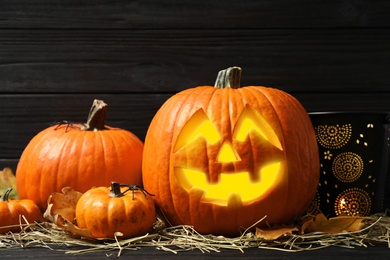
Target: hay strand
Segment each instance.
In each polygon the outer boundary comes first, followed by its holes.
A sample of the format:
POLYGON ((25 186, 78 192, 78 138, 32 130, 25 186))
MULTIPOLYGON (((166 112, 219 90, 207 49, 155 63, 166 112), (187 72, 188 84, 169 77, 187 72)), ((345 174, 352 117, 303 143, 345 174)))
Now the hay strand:
POLYGON ((267 241, 257 238, 251 229, 265 219, 261 219, 243 232, 241 236, 231 238, 220 236, 200 234, 190 226, 182 225, 183 226, 166 227, 159 225, 152 233, 128 239, 120 240, 120 233, 116 234, 115 239, 109 240, 93 240, 76 237, 48 222, 42 223, 29 223, 22 217, 19 225, 22 230, 18 233, 9 232, 0 236, 0 249, 7 249, 33 247, 40 247, 52 250, 62 251, 66 254, 78 255, 94 252, 104 252, 109 253, 117 250, 116 257, 121 256, 125 250, 138 250, 144 247, 153 247, 157 249, 175 254, 191 250, 198 250, 204 253, 219 252, 226 249, 237 250, 244 253, 246 248, 254 248, 292 252, 298 252, 310 250, 319 250, 326 247, 335 246, 347 248, 362 247, 367 247, 377 243, 386 243, 390 249, 390 217, 385 214, 380 214, 365 217, 366 228, 353 232, 342 232, 338 234, 317 233, 301 234, 294 234, 272 241, 267 241))

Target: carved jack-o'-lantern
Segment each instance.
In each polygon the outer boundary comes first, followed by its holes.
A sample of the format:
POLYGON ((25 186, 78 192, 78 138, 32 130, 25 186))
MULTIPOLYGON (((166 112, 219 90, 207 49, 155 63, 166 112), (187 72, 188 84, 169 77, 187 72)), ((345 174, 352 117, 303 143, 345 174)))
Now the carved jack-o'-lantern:
POLYGON ((319 177, 319 159, 316 140, 313 127, 307 113, 298 101, 290 95, 282 91, 264 87, 239 87, 241 68, 234 67, 220 72, 215 87, 203 86, 183 91, 173 96, 162 106, 153 119, 145 138, 143 165, 143 181, 146 189, 156 195, 154 199, 169 222, 174 225, 181 224, 193 225, 198 232, 228 235, 238 235, 242 228, 247 228, 265 216, 267 221, 272 224, 286 224, 302 214, 310 203, 316 191, 319 177))

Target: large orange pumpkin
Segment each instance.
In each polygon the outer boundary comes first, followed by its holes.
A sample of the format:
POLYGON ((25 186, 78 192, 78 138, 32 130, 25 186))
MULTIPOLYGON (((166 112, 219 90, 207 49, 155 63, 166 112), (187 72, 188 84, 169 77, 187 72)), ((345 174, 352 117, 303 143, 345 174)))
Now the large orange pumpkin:
POLYGON ((145 189, 156 195, 154 200, 172 225, 183 224, 193 225, 199 232, 232 236, 238 234, 265 216, 267 217, 263 224, 288 224, 305 211, 315 194, 319 178, 319 157, 314 130, 308 115, 302 105, 292 96, 280 90, 258 86, 238 87, 242 69, 235 67, 219 72, 215 87, 209 86, 202 86, 185 90, 175 95, 165 102, 152 120, 145 138, 143 164, 143 180, 145 189))
POLYGON ((142 181, 141 171, 143 144, 136 136, 127 130, 111 127, 104 124, 107 106, 102 100, 95 100, 91 109, 87 123, 83 125, 79 124, 69 125, 52 126, 38 133, 29 143, 23 152, 17 167, 16 175, 17 187, 20 198, 27 198, 33 200, 44 211, 47 206, 47 199, 52 192, 60 192, 63 187, 69 186, 81 192, 85 192, 94 186, 102 186, 114 180, 120 182, 141 185, 142 181))

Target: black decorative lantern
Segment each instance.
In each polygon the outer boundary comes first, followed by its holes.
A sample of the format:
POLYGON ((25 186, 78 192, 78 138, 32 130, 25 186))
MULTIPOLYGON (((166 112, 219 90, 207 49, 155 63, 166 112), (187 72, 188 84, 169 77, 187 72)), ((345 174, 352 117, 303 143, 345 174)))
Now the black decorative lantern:
POLYGON ((390 113, 385 113, 323 112, 325 113, 309 113, 315 130, 318 145, 321 165, 320 173, 320 181, 317 194, 308 212, 314 214, 321 212, 330 217, 339 215, 364 216, 377 212, 383 212, 386 182, 386 178, 389 173, 390 127, 390 113))

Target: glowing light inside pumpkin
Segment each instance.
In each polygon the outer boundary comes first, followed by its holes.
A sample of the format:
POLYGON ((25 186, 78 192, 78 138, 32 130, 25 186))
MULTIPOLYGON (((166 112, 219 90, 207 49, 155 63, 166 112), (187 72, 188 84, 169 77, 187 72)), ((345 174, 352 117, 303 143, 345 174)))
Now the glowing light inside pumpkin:
POLYGON ((184 187, 189 191, 192 187, 196 187, 204 191, 204 198, 214 200, 214 203, 218 202, 221 204, 226 204, 231 193, 241 196, 241 201, 246 202, 257 198, 265 193, 269 188, 274 186, 279 180, 279 176, 283 176, 278 172, 282 170, 281 162, 277 162, 264 167, 259 171, 260 177, 258 182, 251 181, 250 176, 248 172, 230 173, 220 173, 220 180, 214 184, 210 184, 205 173, 191 169, 182 169, 183 173, 180 177, 182 183, 185 183, 184 187))
MULTIPOLYGON (((217 182, 211 184, 209 181, 208 173, 200 171, 196 166, 184 165, 176 165, 175 170, 178 179, 184 189, 189 192, 194 188, 202 190, 204 193, 203 198, 213 203, 223 205, 227 205, 229 200, 233 195, 235 201, 247 202, 259 198, 275 187, 280 180, 286 167, 285 161, 278 161, 276 162, 269 162, 256 172, 250 173, 246 171, 224 173, 220 173, 217 182)), ((203 110, 199 108, 183 126, 175 144, 174 151, 177 151, 200 138, 204 138, 208 144, 212 145, 221 142, 221 146, 215 161, 219 163, 230 163, 240 161, 242 159, 233 146, 232 141, 244 142, 249 136, 249 132, 260 138, 268 142, 279 150, 283 150, 281 142, 271 126, 255 109, 247 105, 243 110, 237 121, 230 137, 221 136, 219 132, 203 110)))
POLYGON ((198 110, 184 126, 181 131, 180 135, 176 142, 175 151, 179 149, 189 143, 195 140, 197 137, 202 136, 206 139, 208 143, 213 144, 217 142, 221 138, 219 133, 212 123, 207 117, 203 110, 198 110))
POLYGON ((226 142, 222 145, 222 146, 217 159, 220 162, 230 162, 239 161, 241 160, 239 156, 235 150, 231 145, 230 143, 226 142))
POLYGON ((250 131, 254 131, 264 138, 264 139, 268 141, 280 150, 283 150, 282 146, 278 137, 273 129, 263 117, 254 109, 248 106, 243 110, 243 111, 239 118, 239 119, 236 125, 236 129, 234 131, 233 136, 236 140, 240 141, 244 141, 247 137, 250 131))
MULTIPOLYGON (((243 142, 247 137, 249 132, 254 131, 280 150, 283 150, 282 146, 276 134, 272 128, 268 123, 256 110, 249 106, 246 106, 239 118, 236 127, 233 131, 233 138, 238 141, 243 142)), ((220 140, 221 136, 218 131, 202 109, 196 111, 193 115, 186 123, 183 127, 175 145, 175 151, 193 141, 200 136, 204 137, 209 144, 213 144, 220 140)))

